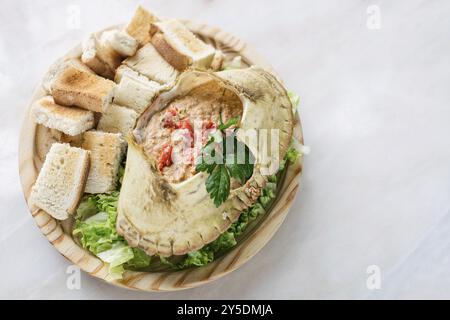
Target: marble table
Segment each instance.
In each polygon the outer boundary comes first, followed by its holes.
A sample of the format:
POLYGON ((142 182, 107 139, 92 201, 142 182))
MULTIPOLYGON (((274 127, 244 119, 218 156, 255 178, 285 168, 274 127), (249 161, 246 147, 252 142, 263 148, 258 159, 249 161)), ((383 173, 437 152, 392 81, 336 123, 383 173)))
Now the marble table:
POLYGON ((204 287, 173 293, 141 293, 113 287, 82 273, 79 290, 67 285, 71 265, 42 236, 28 212, 21 191, 18 175, 17 156, 19 128, 31 93, 50 63, 82 39, 87 33, 115 23, 128 21, 139 1, 75 0, 68 2, 52 0, 7 0, 0 11, 0 186, 0 298, 51 299, 155 299, 252 298, 321 299, 450 298, 450 19, 450 2, 409 0, 335 1, 172 1, 162 0, 142 1, 149 9, 162 16, 186 18, 215 25, 244 39, 271 62, 289 87, 301 95, 300 112, 303 122, 306 143, 312 152, 306 157, 301 190, 288 217, 270 243, 248 263, 232 274, 204 287))

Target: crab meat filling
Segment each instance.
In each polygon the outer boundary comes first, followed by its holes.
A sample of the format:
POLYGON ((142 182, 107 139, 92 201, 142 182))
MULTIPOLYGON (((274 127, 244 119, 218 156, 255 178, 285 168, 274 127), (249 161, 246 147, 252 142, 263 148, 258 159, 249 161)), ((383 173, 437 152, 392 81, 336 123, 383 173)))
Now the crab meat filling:
POLYGON ((174 99, 161 111, 152 116, 145 130, 144 149, 149 156, 157 160, 159 172, 170 182, 175 183, 184 181, 195 174, 195 161, 200 152, 201 147, 209 140, 209 133, 215 130, 220 121, 225 122, 234 117, 242 116, 242 104, 238 96, 230 90, 219 86, 213 82, 209 82, 191 90, 187 95, 174 99))

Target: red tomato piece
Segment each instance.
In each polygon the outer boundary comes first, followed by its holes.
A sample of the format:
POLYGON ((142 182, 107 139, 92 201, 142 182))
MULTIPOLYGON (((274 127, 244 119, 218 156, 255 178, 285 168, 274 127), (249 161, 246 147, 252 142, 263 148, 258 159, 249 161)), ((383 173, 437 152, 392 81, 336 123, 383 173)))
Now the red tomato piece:
POLYGON ((162 171, 166 166, 170 166, 173 164, 172 159, 172 155, 173 147, 170 145, 165 145, 162 149, 160 154, 158 166, 159 171, 162 171))
POLYGON ((176 128, 176 124, 175 121, 178 114, 178 112, 175 108, 171 108, 166 111, 166 112, 163 119, 163 127, 172 129, 176 128))

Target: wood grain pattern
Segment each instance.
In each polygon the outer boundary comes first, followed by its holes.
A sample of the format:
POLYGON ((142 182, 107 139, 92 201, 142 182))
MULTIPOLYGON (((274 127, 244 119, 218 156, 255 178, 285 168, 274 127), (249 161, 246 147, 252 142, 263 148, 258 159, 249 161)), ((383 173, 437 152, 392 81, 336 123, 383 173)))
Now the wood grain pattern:
MULTIPOLYGON (((127 271, 123 280, 110 283, 124 288, 147 291, 172 291, 195 287, 215 280, 226 275, 241 266, 251 258, 270 240, 285 218, 293 202, 296 193, 299 188, 299 180, 302 170, 302 158, 294 165, 289 166, 286 176, 275 204, 261 224, 254 232, 230 252, 204 267, 172 272, 158 272, 154 273, 127 271)), ((58 134, 34 123, 30 115, 30 106, 23 122, 19 145, 19 169, 21 182, 24 194, 28 202, 31 188, 36 179, 49 146, 53 142, 59 139, 58 134)), ((48 240, 62 255, 88 273, 101 279, 106 278, 108 266, 100 260, 76 244, 70 234, 64 232, 63 225, 42 210, 30 207, 30 212, 41 231, 48 240)), ((230 60, 237 55, 241 55, 244 63, 248 65, 256 65, 274 73, 273 68, 251 48, 238 38, 224 32, 217 28, 188 21, 183 22, 202 39, 225 52, 226 60, 230 60)), ((294 133, 299 140, 303 142, 300 120, 297 116, 294 133)), ((44 95, 44 90, 39 86, 34 93, 30 104, 44 95)), ((68 52, 67 56, 78 57, 81 53, 80 45, 68 52)))

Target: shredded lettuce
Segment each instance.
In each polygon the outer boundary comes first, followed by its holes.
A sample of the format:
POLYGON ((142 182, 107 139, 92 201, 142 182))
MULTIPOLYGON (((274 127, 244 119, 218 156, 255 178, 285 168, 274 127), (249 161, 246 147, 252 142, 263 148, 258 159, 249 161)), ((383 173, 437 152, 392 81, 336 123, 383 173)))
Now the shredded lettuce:
POLYGON ((300 97, 295 92, 291 91, 288 90, 288 96, 290 100, 292 105, 294 115, 297 111, 297 109, 300 103, 300 97))
POLYGON ((125 269, 139 269, 147 267, 150 263, 152 258, 148 255, 142 250, 138 248, 131 248, 133 254, 133 258, 127 261, 124 265, 125 269))
POLYGON ((188 253, 186 258, 179 264, 177 266, 178 269, 181 269, 193 266, 198 266, 196 267, 203 266, 207 264, 208 264, 214 260, 214 253, 210 248, 207 248, 196 251, 190 252, 188 253))
POLYGON ((142 268, 150 265, 150 258, 143 250, 136 248, 131 248, 123 237, 118 234, 116 230, 117 206, 119 192, 117 191, 110 194, 102 194, 86 196, 80 204, 77 211, 75 226, 73 234, 80 242, 82 246, 98 257, 103 261, 109 263, 109 273, 107 280, 114 280, 121 279, 125 268, 142 268))
POLYGON ((133 258, 133 253, 130 247, 123 242, 116 242, 111 249, 101 252, 96 255, 105 262, 109 263, 109 273, 106 279, 110 281, 115 280, 121 279, 124 271, 124 264, 133 258))
POLYGON ((291 145, 286 154, 286 158, 290 163, 294 163, 298 160, 301 155, 301 154, 295 147, 291 145))

